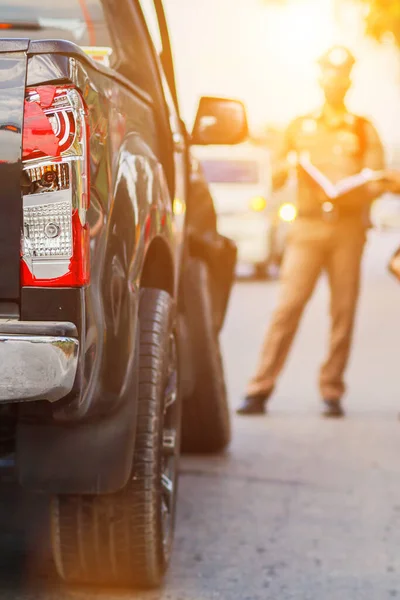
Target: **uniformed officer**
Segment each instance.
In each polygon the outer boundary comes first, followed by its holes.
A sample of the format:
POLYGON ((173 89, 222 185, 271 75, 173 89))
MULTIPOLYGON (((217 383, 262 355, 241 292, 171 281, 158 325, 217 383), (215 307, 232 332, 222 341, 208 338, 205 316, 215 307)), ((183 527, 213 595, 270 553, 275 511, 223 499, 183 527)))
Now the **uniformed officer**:
MULTIPOLYGON (((345 391, 344 372, 348 361, 359 289, 360 267, 369 221, 370 204, 382 191, 379 183, 372 183, 334 203, 329 202, 323 191, 298 169, 298 216, 290 232, 282 268, 280 298, 262 349, 258 368, 248 387, 246 398, 238 410, 239 414, 259 414, 265 412, 266 405, 285 362, 305 306, 311 295, 322 271, 327 272, 331 293, 331 333, 329 351, 320 373, 320 390, 324 405, 324 416, 339 417, 343 415, 341 400, 345 391)), ((320 83, 326 99, 320 111, 295 119, 287 129, 284 145, 274 180, 276 190, 286 182, 290 168, 287 156, 295 152, 298 157, 305 156, 334 183, 344 178, 358 173, 364 168, 379 170, 384 169, 384 152, 377 132, 369 121, 347 111, 345 97, 351 85, 351 74, 355 59, 345 47, 333 47, 320 60, 320 83)))

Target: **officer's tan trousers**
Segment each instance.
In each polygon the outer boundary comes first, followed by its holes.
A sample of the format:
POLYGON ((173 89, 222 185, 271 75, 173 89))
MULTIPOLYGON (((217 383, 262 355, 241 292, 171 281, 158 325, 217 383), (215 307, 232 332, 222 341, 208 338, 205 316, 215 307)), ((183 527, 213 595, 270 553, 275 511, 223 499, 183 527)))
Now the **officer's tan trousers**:
POLYGON ((334 224, 308 220, 299 220, 293 226, 282 267, 280 297, 262 348, 258 369, 247 390, 247 394, 270 394, 283 367, 299 324, 301 316, 322 271, 327 271, 331 293, 331 332, 328 356, 321 369, 320 378, 320 391, 324 399, 339 400, 345 391, 343 376, 348 361, 359 290, 361 260, 365 243, 365 229, 346 223, 334 224))

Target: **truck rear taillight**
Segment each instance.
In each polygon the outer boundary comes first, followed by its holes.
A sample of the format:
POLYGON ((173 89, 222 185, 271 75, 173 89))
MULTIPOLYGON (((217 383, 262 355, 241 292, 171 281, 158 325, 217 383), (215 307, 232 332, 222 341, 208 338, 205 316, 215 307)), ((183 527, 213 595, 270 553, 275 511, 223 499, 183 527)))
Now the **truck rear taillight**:
POLYGON ((21 256, 21 286, 78 287, 89 282, 89 233, 86 221, 89 188, 88 184, 89 166, 88 159, 87 116, 81 95, 74 87, 43 86, 26 90, 23 139, 23 175, 21 184, 23 196, 23 226, 21 256))

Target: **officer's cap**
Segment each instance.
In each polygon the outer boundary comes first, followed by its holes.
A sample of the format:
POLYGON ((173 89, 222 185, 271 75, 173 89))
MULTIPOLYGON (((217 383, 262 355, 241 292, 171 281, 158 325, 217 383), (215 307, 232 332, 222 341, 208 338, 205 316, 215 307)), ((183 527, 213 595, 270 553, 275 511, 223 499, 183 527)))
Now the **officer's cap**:
POLYGON ((351 71, 355 63, 355 59, 351 52, 345 47, 341 46, 334 46, 321 56, 319 60, 319 64, 322 69, 330 69, 339 71, 343 73, 350 74, 351 71))

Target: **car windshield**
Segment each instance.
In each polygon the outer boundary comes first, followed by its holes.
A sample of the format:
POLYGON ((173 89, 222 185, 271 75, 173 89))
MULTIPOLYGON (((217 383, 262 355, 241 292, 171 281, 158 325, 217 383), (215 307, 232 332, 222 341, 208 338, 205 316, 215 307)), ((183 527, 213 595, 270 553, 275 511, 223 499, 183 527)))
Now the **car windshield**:
POLYGON ((206 178, 209 183, 228 183, 251 184, 255 184, 259 183, 259 166, 256 161, 244 160, 202 160, 202 165, 206 178))
POLYGON ((62 39, 74 42, 83 47, 96 47, 111 48, 110 39, 104 16, 101 0, 0 0, 0 21, 1 37, 24 37, 32 39, 62 39))

